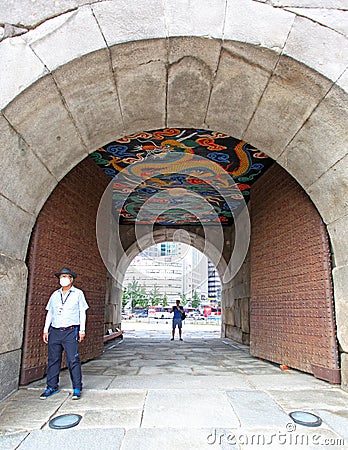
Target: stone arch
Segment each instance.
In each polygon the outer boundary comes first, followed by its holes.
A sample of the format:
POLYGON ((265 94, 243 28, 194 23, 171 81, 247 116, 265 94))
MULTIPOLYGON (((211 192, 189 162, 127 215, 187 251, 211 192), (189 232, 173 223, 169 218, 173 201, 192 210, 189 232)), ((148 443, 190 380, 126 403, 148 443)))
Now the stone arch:
POLYGON ((47 14, 39 20, 27 16, 16 22, 33 29, 22 35, 6 38, 0 44, 0 55, 3 63, 0 76, 1 96, 0 128, 3 142, 1 156, 1 257, 4 276, 1 282, 3 293, 10 303, 3 309, 4 323, 13 323, 13 328, 0 329, 0 353, 17 373, 22 337, 15 331, 22 328, 23 316, 14 317, 12 311, 23 311, 26 287, 26 267, 24 262, 29 238, 36 217, 49 194, 70 169, 96 148, 112 139, 143 130, 175 126, 191 126, 219 131, 245 140, 271 156, 297 180, 314 202, 329 231, 334 257, 333 273, 339 342, 344 352, 348 351, 347 309, 345 296, 347 275, 347 193, 348 49, 345 33, 314 19, 255 1, 240 4, 241 0, 231 2, 218 0, 204 4, 193 2, 184 15, 178 14, 178 6, 140 1, 121 5, 107 1, 47 14), (190 71, 194 73, 196 98, 191 97, 192 89, 190 71), (251 20, 256 26, 248 27, 251 20))

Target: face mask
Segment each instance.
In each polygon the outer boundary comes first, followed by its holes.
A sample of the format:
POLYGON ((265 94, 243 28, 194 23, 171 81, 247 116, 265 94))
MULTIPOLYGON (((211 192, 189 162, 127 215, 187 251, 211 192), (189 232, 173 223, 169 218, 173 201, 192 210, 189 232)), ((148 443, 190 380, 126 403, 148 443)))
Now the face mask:
POLYGON ((60 284, 62 287, 66 287, 70 285, 71 284, 70 279, 66 277, 61 277, 59 281, 60 281, 60 284))

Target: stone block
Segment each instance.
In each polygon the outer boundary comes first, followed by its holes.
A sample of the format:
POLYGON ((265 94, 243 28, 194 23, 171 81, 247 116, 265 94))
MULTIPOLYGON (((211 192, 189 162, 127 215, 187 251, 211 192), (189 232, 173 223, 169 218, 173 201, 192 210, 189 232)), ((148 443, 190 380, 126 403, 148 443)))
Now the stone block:
POLYGON ((76 428, 61 430, 53 430, 49 429, 41 430, 34 430, 27 438, 22 446, 24 450, 36 450, 40 448, 48 448, 51 450, 71 449, 73 446, 77 446, 82 449, 97 450, 106 449, 120 450, 124 434, 124 429, 112 427, 108 428, 98 428, 92 427, 89 429, 82 429, 76 428))
MULTIPOLYGON (((0 354, 0 381, 1 379, 0 388, 0 401, 16 390, 18 387, 19 372, 20 368, 21 356, 21 350, 17 350, 4 353, 0 354)), ((20 333, 20 329, 16 332, 20 333)))
POLYGON ((271 4, 277 7, 292 7, 311 8, 315 7, 316 8, 323 8, 343 9, 341 10, 347 9, 347 5, 345 0, 270 0, 270 4, 271 4))
POLYGON ((120 0, 116 2, 108 2, 94 3, 92 9, 107 43, 109 47, 118 43, 137 40, 161 38, 166 37, 166 27, 163 6, 162 2, 155 0, 139 0, 135 2, 130 2, 127 0, 120 0))
POLYGON ((171 427, 180 427, 184 423, 186 428, 209 427, 237 427, 239 424, 238 419, 224 394, 217 389, 198 389, 189 391, 181 389, 177 390, 173 388, 170 390, 166 389, 160 390, 149 390, 147 395, 142 424, 142 428, 149 428, 158 427, 162 428, 171 427), (196 411, 200 411, 199 415, 196 411))
POLYGON ((339 267, 340 266, 348 265, 348 216, 345 216, 337 220, 327 226, 333 251, 334 265, 339 267))
POLYGON ((341 353, 341 387, 346 391, 348 391, 348 354, 346 353, 341 353))
POLYGON ((14 98, 34 82, 46 74, 47 70, 43 64, 28 45, 23 40, 21 36, 4 40, 0 44, 0 58, 1 62, 0 69, 0 109, 4 108, 14 98))
POLYGON ((337 81, 336 84, 338 86, 342 89, 347 93, 348 93, 348 68, 337 81))
POLYGON ((226 133, 236 138, 241 138, 244 131, 247 127, 252 116, 258 104, 270 77, 276 60, 276 54, 264 49, 257 51, 254 47, 243 44, 231 43, 225 43, 221 55, 217 72, 215 76, 209 103, 206 120, 209 128, 226 133), (266 57, 261 63, 262 53, 266 57))
POLYGON ((281 165, 291 174, 295 177, 300 184, 305 187, 309 186, 347 153, 348 131, 348 94, 338 88, 334 87, 318 106, 291 142, 286 148, 281 156, 277 161, 281 165))
POLYGON ((295 14, 279 9, 273 8, 269 5, 256 2, 252 0, 231 0, 227 3, 226 18, 224 32, 224 39, 245 42, 268 48, 280 53, 286 41, 289 32, 293 24, 295 14))
POLYGON ((223 0, 192 0, 188 2, 185 0, 177 0, 174 2, 165 2, 165 18, 169 36, 202 36, 218 38, 222 38, 223 32, 226 5, 223 0))
POLYGON ((232 307, 229 307, 225 308, 224 323, 227 325, 235 326, 234 312, 234 308, 232 307))
POLYGON ((255 424, 261 428, 275 427, 279 429, 284 429, 289 422, 289 416, 271 397, 268 393, 254 390, 250 391, 225 392, 234 410, 238 415, 242 429, 246 427, 246 429, 255 427, 255 424))
MULTIPOLYGON (((325 9, 325 1, 322 0, 323 8, 286 8, 290 11, 303 17, 306 17, 313 21, 323 25, 336 31, 348 37, 348 11, 344 11, 341 9, 337 8, 337 10, 333 9, 325 9)), ((346 0, 342 0, 342 4, 346 0)))
POLYGON ((348 212, 348 179, 347 175, 348 161, 348 155, 343 158, 326 172, 314 183, 306 191, 316 206, 322 218, 325 223, 330 223, 347 214, 348 212))
POLYGON ((44 77, 28 89, 5 109, 4 113, 6 117, 17 131, 32 148, 35 148, 35 152, 46 165, 49 170, 59 179, 63 177, 80 161, 87 156, 87 152, 79 136, 71 117, 64 104, 60 94, 51 76, 44 77))
POLYGON ((337 330, 337 335, 338 341, 344 353, 348 353, 348 300, 347 296, 348 288, 348 265, 336 268, 333 269, 333 280, 335 296, 335 307, 337 330))
POLYGON ((42 22, 46 19, 52 17, 62 14, 79 6, 85 4, 90 3, 90 0, 67 0, 56 2, 48 2, 45 0, 35 0, 35 4, 30 0, 22 0, 19 2, 16 0, 9 0, 5 3, 0 3, 0 23, 20 24, 26 26, 33 26, 42 22))
MULTIPOLYGON (((282 57, 279 61, 252 119, 243 137, 246 141, 259 148, 275 160, 281 153, 311 114, 314 109, 330 88, 331 82, 309 69, 305 69, 303 65, 287 57, 282 57)), ((300 162, 305 168, 302 157, 300 162)))
POLYGON ((113 70, 116 72, 123 69, 135 69, 142 65, 148 64, 155 61, 161 61, 166 65, 168 61, 168 42, 164 39, 149 39, 151 40, 134 41, 116 45, 110 48, 110 52, 113 70))
POLYGON ((168 72, 168 82, 167 115, 168 125, 171 127, 200 127, 204 128, 205 118, 213 78, 213 74, 208 66, 200 60, 192 57, 185 57, 176 63, 171 65, 168 72))
POLYGON ((2 145, 3 151, 0 159, 1 187, 2 194, 16 204, 25 210, 30 212, 37 213, 41 209, 44 199, 42 197, 42 192, 50 193, 58 182, 36 156, 31 149, 21 137, 13 129, 4 118, 0 115, 0 134, 2 137, 2 145))
POLYGON ((70 61, 83 55, 106 47, 105 41, 102 35, 99 27, 90 7, 86 6, 64 14, 47 21, 35 29, 24 35, 23 38, 48 68, 52 71, 70 61))
POLYGON ((0 308, 1 312, 0 335, 0 353, 11 352, 20 349, 22 344, 23 334, 24 315, 27 281, 27 269, 24 262, 7 258, 4 256, 0 255, 0 272, 1 276, 0 281, 0 308))
POLYGON ((302 17, 297 16, 286 43, 284 50, 285 54, 303 63, 332 80, 336 80, 346 69, 348 62, 348 51, 347 38, 340 34, 329 28, 302 17))
MULTIPOLYGON (((0 243, 1 253, 17 259, 24 259, 27 251, 28 242, 35 222, 35 217, 14 204, 6 198, 0 195, 0 207, 1 211, 0 220, 0 243)), ((28 179, 28 184, 31 182, 28 179)))
POLYGON ((150 130, 158 128, 165 127, 166 76, 166 68, 164 63, 160 61, 155 61, 133 68, 118 69, 116 72, 116 78, 119 97, 125 129, 127 135, 144 130, 150 130))
POLYGON ((250 324, 249 326, 250 320, 250 298, 245 298, 241 299, 241 328, 244 333, 249 333, 250 331, 250 324))
POLYGON ((221 42, 217 40, 213 39, 194 37, 176 37, 168 39, 168 61, 170 65, 181 60, 182 58, 191 56, 201 60, 208 66, 211 72, 215 73, 219 62, 221 47, 221 42))
POLYGON ((56 71, 53 75, 73 117, 78 130, 89 150, 93 150, 114 140, 118 136, 123 134, 123 125, 114 78, 110 66, 109 54, 107 50, 101 50, 72 61, 56 71))

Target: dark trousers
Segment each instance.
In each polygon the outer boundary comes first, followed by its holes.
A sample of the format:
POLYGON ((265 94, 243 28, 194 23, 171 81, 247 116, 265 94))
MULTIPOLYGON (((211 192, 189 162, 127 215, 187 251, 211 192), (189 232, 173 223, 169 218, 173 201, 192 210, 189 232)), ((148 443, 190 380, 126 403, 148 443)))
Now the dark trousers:
POLYGON ((69 370, 72 383, 74 389, 82 390, 82 382, 81 363, 78 348, 79 327, 76 326, 65 330, 50 327, 50 330, 48 340, 48 355, 47 378, 47 387, 55 389, 58 388, 59 382, 59 376, 61 365, 63 348, 66 353, 66 359, 69 370))

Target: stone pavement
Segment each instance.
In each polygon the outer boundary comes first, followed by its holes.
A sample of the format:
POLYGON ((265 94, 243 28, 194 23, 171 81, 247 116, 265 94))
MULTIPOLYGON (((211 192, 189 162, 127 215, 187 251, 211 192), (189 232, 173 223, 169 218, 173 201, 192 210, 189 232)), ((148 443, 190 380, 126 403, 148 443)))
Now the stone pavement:
POLYGON ((247 347, 219 337, 218 327, 185 325, 183 342, 169 340, 168 324, 158 324, 156 329, 149 327, 139 332, 135 323, 125 323, 125 339, 107 343, 103 356, 83 364, 84 389, 81 401, 71 401, 71 387, 67 370, 62 371, 60 393, 44 401, 38 398, 45 385, 44 379, 20 389, 0 405, 0 446, 2 450, 81 449, 116 450, 233 449, 280 448, 319 449, 327 448, 340 449, 348 448, 348 394, 339 388, 294 370, 281 371, 278 366, 250 356, 247 347), (320 427, 311 428, 294 424, 287 413, 296 410, 304 410, 316 413, 324 420, 320 427), (51 430, 48 425, 50 418, 71 412, 83 415, 79 426, 66 430, 51 430))

